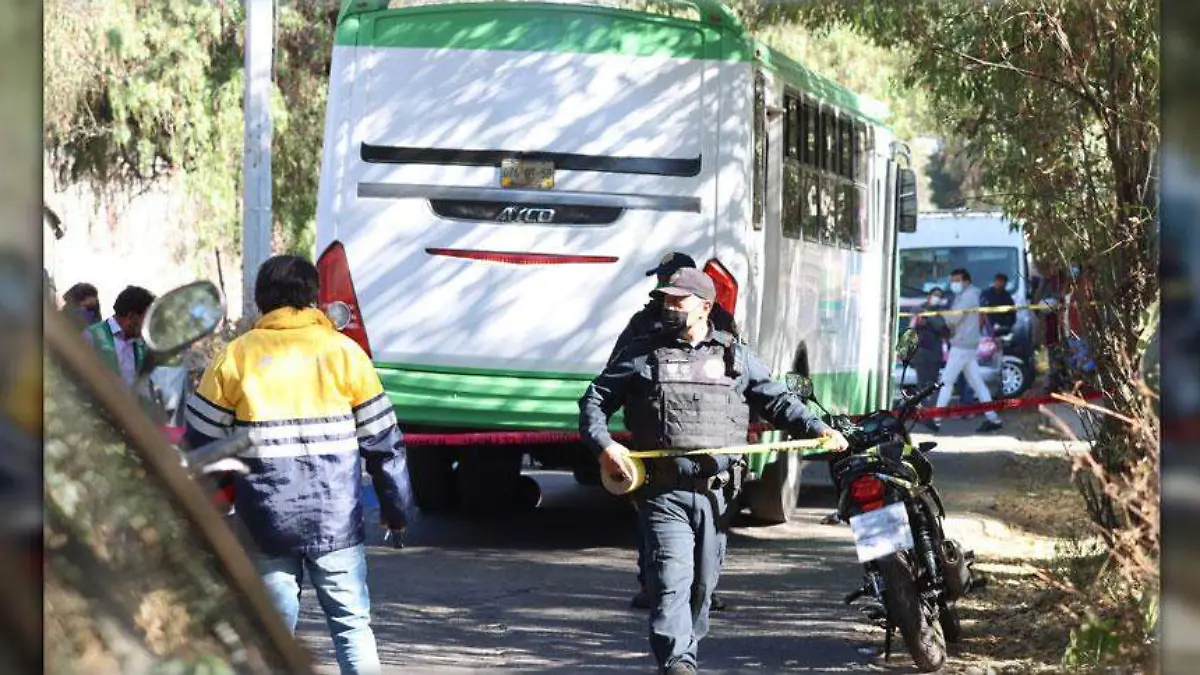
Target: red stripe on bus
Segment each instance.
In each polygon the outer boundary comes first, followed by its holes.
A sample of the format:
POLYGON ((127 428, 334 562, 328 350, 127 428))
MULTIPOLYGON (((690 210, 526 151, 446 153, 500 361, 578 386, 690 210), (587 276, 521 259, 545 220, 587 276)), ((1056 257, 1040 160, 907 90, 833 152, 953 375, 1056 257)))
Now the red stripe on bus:
POLYGON ((608 264, 617 262, 619 258, 612 256, 548 254, 505 252, 438 248, 427 248, 426 252, 431 255, 522 265, 600 264, 608 264))

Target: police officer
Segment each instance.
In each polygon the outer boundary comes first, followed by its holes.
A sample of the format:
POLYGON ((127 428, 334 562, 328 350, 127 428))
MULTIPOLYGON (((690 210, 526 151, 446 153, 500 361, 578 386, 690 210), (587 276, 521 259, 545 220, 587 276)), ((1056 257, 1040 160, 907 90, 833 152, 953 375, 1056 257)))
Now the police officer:
MULTIPOLYGON (((777 427, 799 435, 828 437, 830 450, 845 450, 847 441, 813 414, 779 382, 771 380, 766 366, 728 334, 714 329, 710 320, 716 294, 712 279, 693 267, 675 271, 667 285, 654 291, 663 298, 662 331, 633 339, 591 384, 580 400, 580 432, 586 445, 598 456, 602 472, 628 480, 634 473, 629 449, 613 440, 607 428, 610 416, 623 406, 634 449, 702 449, 744 444, 752 409, 777 427)), ((648 460, 648 484, 637 494, 640 525, 646 532, 652 563, 647 566, 648 584, 655 603, 649 621, 649 642, 661 672, 676 675, 696 672, 698 642, 707 634, 711 592, 716 587, 725 544, 726 486, 739 484, 741 459, 719 454, 648 460)))
MULTIPOLYGON (((634 314, 616 341, 608 360, 609 365, 627 345, 634 340, 662 330, 663 298, 661 294, 651 293, 651 298, 641 310, 634 314)), ((656 267, 647 271, 644 275, 657 277, 657 289, 667 285, 672 275, 680 269, 697 267, 693 258, 684 253, 676 251, 665 254, 656 267)), ((630 606, 637 609, 651 609, 652 601, 646 582, 646 565, 648 557, 645 530, 638 526, 638 573, 639 591, 631 600, 630 606)), ((736 339, 740 338, 734 317, 718 304, 714 304, 710 318, 716 330, 728 333, 736 339)), ((726 610, 726 603, 713 591, 710 608, 714 611, 726 610)))
MULTIPOLYGON (((651 292, 651 298, 642 309, 633 315, 625 328, 616 340, 608 361, 610 364, 619 352, 634 339, 661 329, 663 302, 660 295, 651 292)), ((657 276, 657 287, 665 286, 672 275, 680 269, 697 267, 694 259, 683 252, 671 252, 664 255, 659 265, 645 272, 646 277, 657 276)), ((714 303, 710 319, 716 329, 730 334, 736 338, 740 338, 734 317, 724 308, 714 303)))

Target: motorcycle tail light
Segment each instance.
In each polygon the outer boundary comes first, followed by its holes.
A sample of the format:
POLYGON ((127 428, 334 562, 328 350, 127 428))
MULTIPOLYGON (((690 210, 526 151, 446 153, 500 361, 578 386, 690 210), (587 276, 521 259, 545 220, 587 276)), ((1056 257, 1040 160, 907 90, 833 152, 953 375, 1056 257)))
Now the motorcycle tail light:
POLYGON ((874 476, 867 475, 855 479, 849 486, 849 497, 865 511, 871 511, 882 507, 885 487, 882 481, 874 476))

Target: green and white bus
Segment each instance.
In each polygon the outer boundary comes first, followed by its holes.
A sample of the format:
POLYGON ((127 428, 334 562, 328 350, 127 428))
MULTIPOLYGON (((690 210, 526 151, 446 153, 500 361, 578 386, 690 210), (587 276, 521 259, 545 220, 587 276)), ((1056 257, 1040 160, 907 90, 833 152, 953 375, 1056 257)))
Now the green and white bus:
MULTIPOLYGON (((754 40, 729 10, 710 0, 674 3, 666 14, 584 2, 402 2, 352 0, 340 12, 332 61, 317 218, 323 303, 349 317, 345 331, 370 353, 406 431, 577 430, 577 398, 600 369, 628 318, 645 304, 654 281, 644 275, 668 251, 686 251, 715 279, 721 303, 735 314, 745 339, 777 375, 810 372, 822 403, 852 414, 888 403, 892 363, 895 250, 897 226, 916 217, 911 171, 900 167, 881 105, 844 89, 754 40)), ((529 455, 545 468, 571 469, 582 483, 599 483, 595 462, 578 444, 476 447, 410 446, 410 469, 422 509, 499 508, 521 492, 523 459, 529 455)), ((786 521, 799 490, 799 459, 758 455, 748 493, 751 512, 766 520, 786 521)))

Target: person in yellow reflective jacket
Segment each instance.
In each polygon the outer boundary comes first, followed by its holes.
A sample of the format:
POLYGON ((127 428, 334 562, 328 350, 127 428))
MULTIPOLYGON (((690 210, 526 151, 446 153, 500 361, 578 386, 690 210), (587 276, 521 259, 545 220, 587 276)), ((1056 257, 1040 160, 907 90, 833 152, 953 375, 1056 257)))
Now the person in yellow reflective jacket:
POLYGON ((265 584, 289 627, 294 631, 299 613, 300 581, 307 570, 327 618, 341 673, 379 673, 379 659, 370 621, 361 484, 363 461, 377 493, 383 525, 399 535, 415 510, 402 436, 392 408, 368 355, 352 339, 338 332, 323 312, 317 309, 318 274, 311 262, 293 255, 269 258, 259 269, 255 285, 255 302, 263 315, 250 331, 231 342, 209 366, 186 410, 186 440, 192 448, 227 435, 234 426, 248 429, 254 445, 241 459, 251 468, 247 475, 234 475, 234 509, 259 550, 257 559, 265 584))

